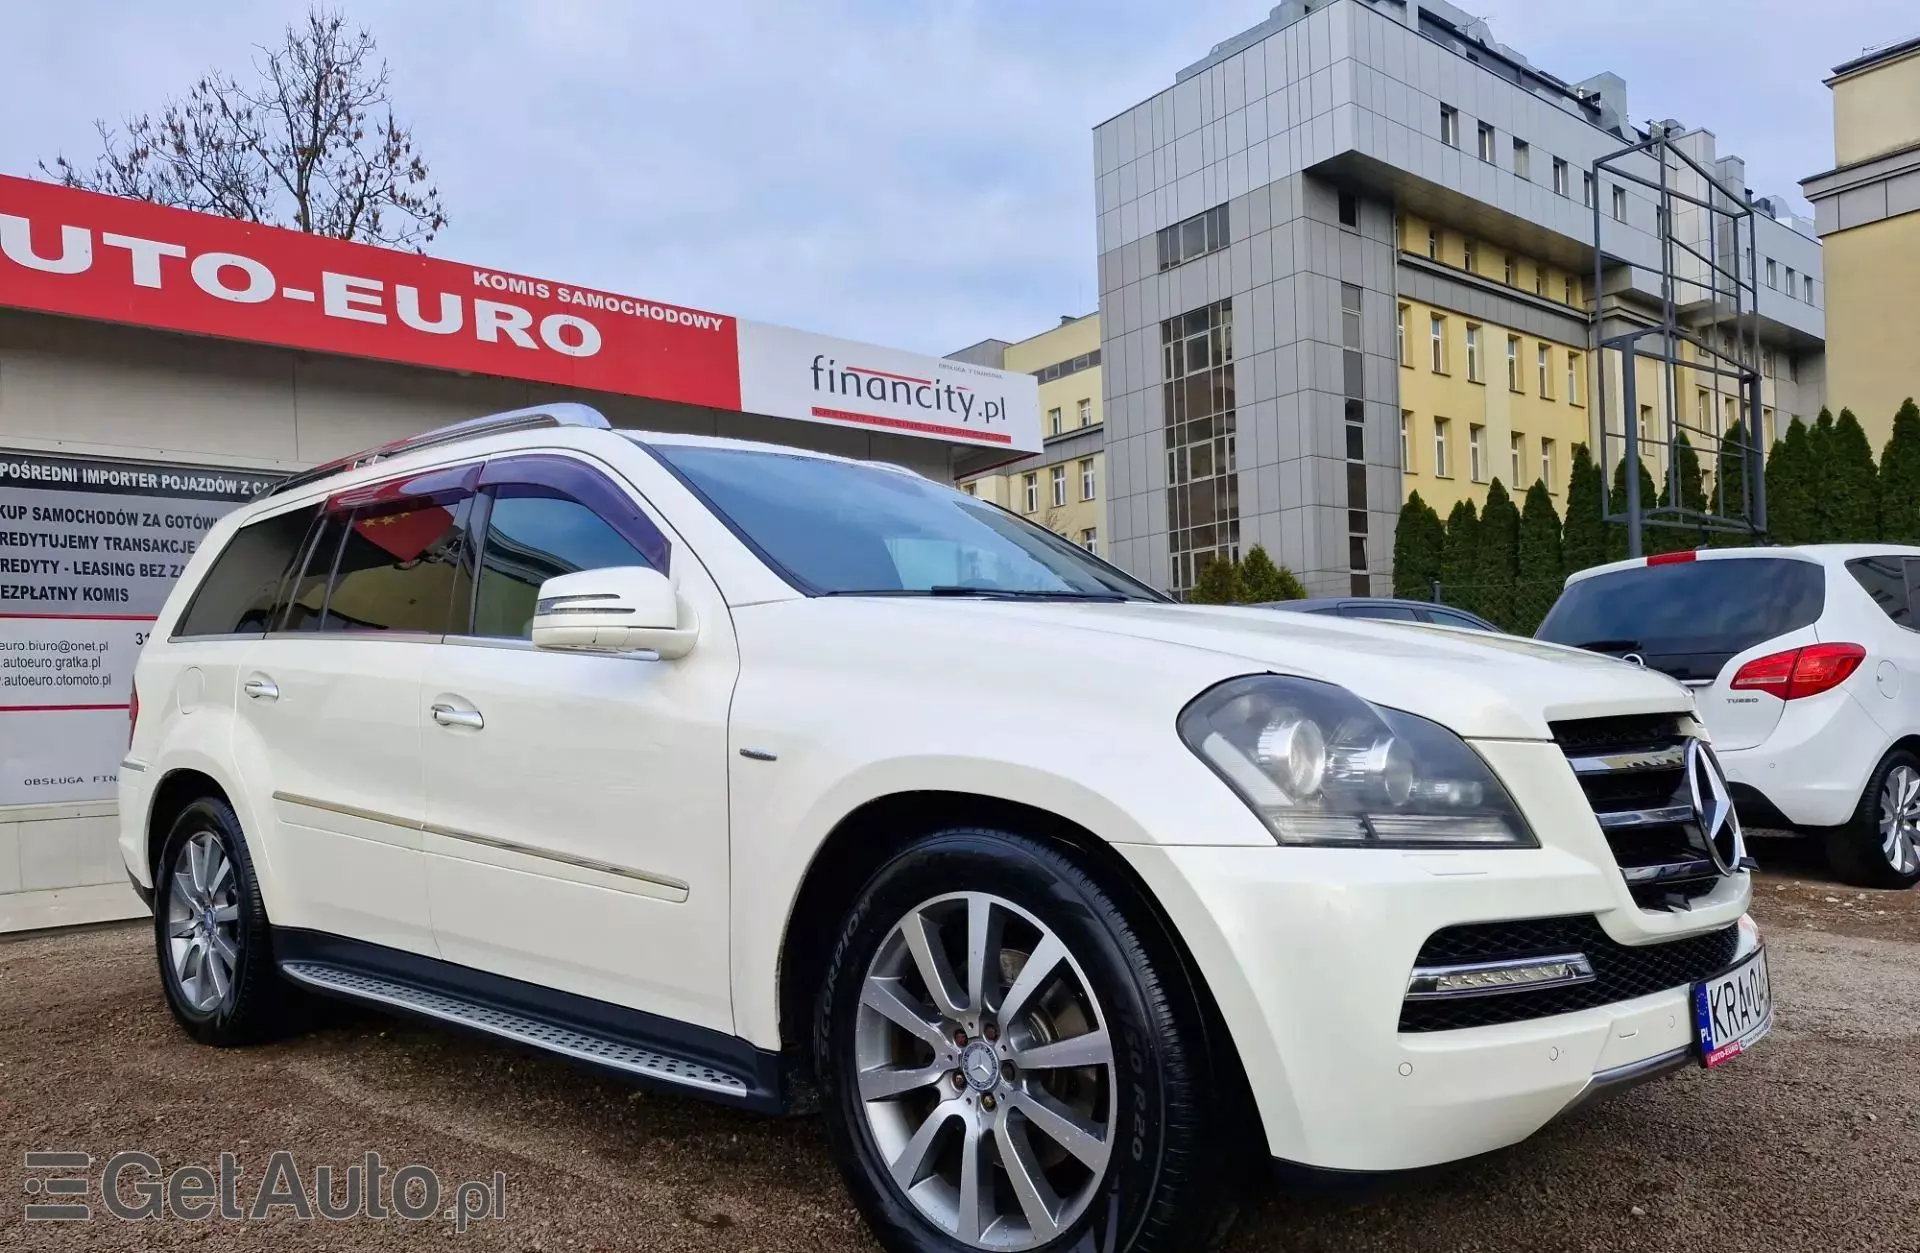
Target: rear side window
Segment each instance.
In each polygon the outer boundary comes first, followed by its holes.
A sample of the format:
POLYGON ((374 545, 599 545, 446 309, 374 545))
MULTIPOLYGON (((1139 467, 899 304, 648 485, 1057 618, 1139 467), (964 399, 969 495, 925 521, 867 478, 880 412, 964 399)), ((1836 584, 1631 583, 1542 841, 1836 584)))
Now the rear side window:
POLYGON ((173 634, 177 638, 265 633, 278 615, 290 572, 298 559, 318 511, 317 507, 284 512, 241 527, 212 563, 173 634))
POLYGON ((1490 626, 1482 621, 1459 614, 1437 609, 1427 611, 1431 622, 1436 624, 1487 632, 1490 626))
POLYGON ((455 606, 463 613, 472 596, 467 522, 472 496, 445 503, 411 501, 400 505, 382 505, 357 508, 342 529, 341 542, 319 629, 323 631, 447 633, 455 606))
POLYGON ((1417 621, 1417 614, 1405 606, 1353 604, 1340 607, 1340 615, 1348 618, 1386 620, 1417 621))
POLYGON ((1846 564, 1849 572, 1892 622, 1910 630, 1915 628, 1909 573, 1920 563, 1912 559, 1891 556, 1854 559, 1846 564))
POLYGON ((1695 661, 1675 665, 1690 677, 1713 678, 1727 658, 1772 638, 1814 624, 1824 606, 1824 569, 1819 565, 1785 557, 1685 561, 1623 570, 1581 580, 1566 588, 1536 634, 1543 640, 1617 654, 1640 653, 1650 665, 1677 674, 1676 666, 1657 665, 1658 657, 1693 657, 1695 661))

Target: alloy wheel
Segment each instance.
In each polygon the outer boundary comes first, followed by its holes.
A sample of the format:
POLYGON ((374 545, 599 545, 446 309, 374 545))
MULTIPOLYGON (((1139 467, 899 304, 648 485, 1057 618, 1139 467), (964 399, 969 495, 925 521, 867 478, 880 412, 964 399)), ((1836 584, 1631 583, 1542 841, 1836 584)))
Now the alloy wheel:
POLYGON ((240 950, 238 886, 231 860, 216 835, 201 830, 183 842, 175 856, 167 904, 168 916, 167 940, 169 960, 183 999, 197 1013, 212 1014, 230 1000, 240 950))
POLYGON ((1880 830, 1883 852, 1895 873, 1910 874, 1920 867, 1920 772, 1909 766, 1901 765, 1890 771, 1884 783, 1880 800, 1880 830))
POLYGON ((1056 933, 1023 908, 990 893, 962 892, 929 899, 907 913, 881 943, 864 980, 854 1035, 858 1094, 872 1139, 894 1182, 927 1220, 968 1246, 1014 1253, 1052 1240, 1084 1214, 1107 1172, 1116 1126, 1116 1073, 1108 1020, 1079 963, 1056 933))

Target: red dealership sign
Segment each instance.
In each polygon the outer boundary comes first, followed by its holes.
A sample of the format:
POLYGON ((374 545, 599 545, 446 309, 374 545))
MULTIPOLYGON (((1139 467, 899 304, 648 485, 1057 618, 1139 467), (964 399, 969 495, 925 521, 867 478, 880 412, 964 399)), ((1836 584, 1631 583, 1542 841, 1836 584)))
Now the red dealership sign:
POLYGON ((0 305, 95 320, 741 411, 758 414, 1026 451, 1040 449, 1037 385, 1031 376, 863 345, 623 295, 0 175, 0 305))
POLYGON ((431 258, 0 175, 0 304, 105 321, 731 409, 739 408, 737 324, 732 317, 431 258))

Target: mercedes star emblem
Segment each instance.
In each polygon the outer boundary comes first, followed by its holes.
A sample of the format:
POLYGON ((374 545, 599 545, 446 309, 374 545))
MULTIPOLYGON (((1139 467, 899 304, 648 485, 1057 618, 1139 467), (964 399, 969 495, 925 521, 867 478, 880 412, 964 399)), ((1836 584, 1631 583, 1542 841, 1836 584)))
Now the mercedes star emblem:
POLYGON ((1691 805, 1713 861, 1723 876, 1748 868, 1748 858, 1742 830, 1723 771, 1706 741, 1691 738, 1687 743, 1684 758, 1685 771, 1691 805))

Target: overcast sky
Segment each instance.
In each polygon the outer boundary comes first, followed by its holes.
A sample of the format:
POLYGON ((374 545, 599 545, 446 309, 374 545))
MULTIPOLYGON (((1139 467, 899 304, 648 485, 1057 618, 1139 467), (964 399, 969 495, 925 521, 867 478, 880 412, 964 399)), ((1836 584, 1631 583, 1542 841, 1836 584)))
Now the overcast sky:
MULTIPOLYGON (((1018 339, 1095 306, 1090 127, 1170 84, 1176 70, 1267 14, 1260 0, 633 0, 341 0, 350 18, 371 27, 391 63, 402 121, 410 121, 453 218, 433 252, 453 259, 926 351, 947 351, 990 335, 1018 339)), ((1626 78, 1634 120, 1672 117, 1716 131, 1722 152, 1744 155, 1754 190, 1798 195, 1797 180, 1831 165, 1830 103, 1823 76, 1862 48, 1920 34, 1920 12, 1907 0, 1475 0, 1499 39, 1569 81, 1610 69, 1626 78)), ((305 0, 5 0, 0 5, 0 173, 33 174, 37 158, 94 156, 92 121, 155 108, 211 67, 236 69, 305 9, 305 0)))

